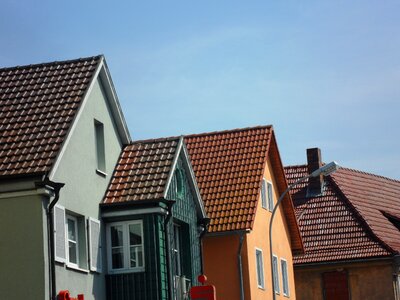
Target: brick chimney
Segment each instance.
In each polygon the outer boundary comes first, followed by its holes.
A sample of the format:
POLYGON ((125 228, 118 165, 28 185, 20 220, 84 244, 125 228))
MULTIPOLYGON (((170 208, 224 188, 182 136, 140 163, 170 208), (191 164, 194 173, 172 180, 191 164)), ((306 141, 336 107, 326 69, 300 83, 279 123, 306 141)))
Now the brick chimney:
MULTIPOLYGON (((322 167, 321 149, 317 148, 310 148, 308 149, 307 150, 307 163, 308 173, 310 174, 314 171, 322 167)), ((307 192, 307 196, 310 197, 320 195, 323 193, 323 175, 314 178, 310 178, 307 192)))

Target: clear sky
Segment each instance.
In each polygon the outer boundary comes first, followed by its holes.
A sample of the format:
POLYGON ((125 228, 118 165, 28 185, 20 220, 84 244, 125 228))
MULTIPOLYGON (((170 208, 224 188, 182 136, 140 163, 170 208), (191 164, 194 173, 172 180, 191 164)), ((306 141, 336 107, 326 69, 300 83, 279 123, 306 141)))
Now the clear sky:
POLYGON ((324 162, 335 160, 344 166, 400 179, 400 1, 385 0, 337 1, 267 1, 263 0, 243 1, 206 0, 166 1, 56 1, 52 0, 32 1, 2 0, 0 12, 0 66, 10 66, 76 58, 101 54, 105 55, 133 139, 150 138, 237 128, 257 125, 274 124, 283 164, 301 164, 306 162, 305 148, 321 147, 324 162))

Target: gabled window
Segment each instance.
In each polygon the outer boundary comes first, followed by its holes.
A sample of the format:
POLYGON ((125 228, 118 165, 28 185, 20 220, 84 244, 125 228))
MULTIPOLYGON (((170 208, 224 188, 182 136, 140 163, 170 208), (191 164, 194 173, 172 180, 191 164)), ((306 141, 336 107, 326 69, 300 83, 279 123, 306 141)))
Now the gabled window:
POLYGON ((258 288, 264 289, 264 273, 263 258, 263 254, 261 249, 256 248, 256 253, 255 251, 256 259, 256 264, 257 280, 257 284, 258 288))
POLYGON ((267 209, 267 192, 266 187, 267 183, 264 177, 262 181, 261 193, 262 207, 266 209, 267 209))
POLYGON ((263 178, 262 183, 261 193, 262 207, 269 210, 269 211, 273 211, 274 206, 273 193, 273 188, 272 183, 263 178))
POLYGON ((283 295, 288 297, 290 295, 289 290, 288 277, 288 273, 287 262, 285 259, 281 259, 281 264, 282 282, 283 295))
POLYGON ((273 256, 273 271, 274 289, 276 294, 278 294, 280 293, 279 280, 278 261, 278 257, 274 255, 273 256))
POLYGON ((113 223, 107 224, 107 237, 108 259, 109 269, 110 273, 116 273, 137 272, 144 271, 144 255, 143 232, 143 226, 141 220, 113 223))
POLYGON ((100 173, 106 173, 105 150, 104 127, 103 123, 100 122, 94 119, 95 137, 96 154, 97 164, 97 171, 100 171, 100 173))

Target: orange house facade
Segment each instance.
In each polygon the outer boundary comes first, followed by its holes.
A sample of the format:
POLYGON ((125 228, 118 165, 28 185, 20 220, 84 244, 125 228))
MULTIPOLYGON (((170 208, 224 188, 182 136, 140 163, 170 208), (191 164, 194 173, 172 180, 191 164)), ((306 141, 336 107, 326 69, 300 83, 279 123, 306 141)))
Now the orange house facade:
MULTIPOLYGON (((273 294, 268 229, 273 207, 279 197, 287 187, 285 176, 272 126, 260 126, 248 128, 186 136, 185 140, 196 177, 210 222, 208 232, 203 239, 203 259, 204 271, 208 278, 208 283, 216 286, 217 299, 247 300, 252 299, 273 299, 273 294)), ((276 214, 273 227, 273 261, 276 299, 296 299, 292 254, 303 253, 303 245, 290 196, 287 194, 276 214)))

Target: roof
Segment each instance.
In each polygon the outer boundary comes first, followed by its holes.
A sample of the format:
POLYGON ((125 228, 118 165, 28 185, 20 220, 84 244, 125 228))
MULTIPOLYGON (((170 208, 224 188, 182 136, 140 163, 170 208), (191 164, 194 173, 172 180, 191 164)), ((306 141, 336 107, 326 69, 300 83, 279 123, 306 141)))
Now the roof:
POLYGON ((127 146, 123 149, 117 164, 108 189, 103 200, 103 204, 122 203, 143 200, 159 200, 163 198, 166 191, 168 178, 171 171, 178 148, 179 140, 178 136, 171 138, 166 138, 136 141, 127 146))
MULTIPOLYGON (((398 204, 400 200, 400 182, 395 180, 346 168, 341 168, 330 176, 325 177, 324 195, 306 198, 307 182, 300 184, 291 191, 305 248, 305 254, 294 257, 294 264, 330 262, 344 260, 386 257, 397 253, 400 249, 400 232, 396 227, 382 212, 391 213, 398 209, 398 204)), ((286 172, 289 183, 293 183, 298 179, 308 174, 306 165, 284 167, 286 172)))
MULTIPOLYGON (((259 199, 262 180, 268 157, 270 157, 274 173, 278 184, 278 188, 281 193, 286 189, 287 185, 272 126, 269 125, 198 134, 185 136, 185 140, 196 177, 208 216, 211 220, 209 227, 209 232, 221 232, 243 230, 252 230, 259 199)), ((283 203, 284 212, 288 223, 292 241, 292 249, 302 251, 302 244, 292 203, 288 194, 283 203)))
POLYGON ((50 171, 65 139, 91 81, 103 56, 95 56, 81 59, 7 68, 0 69, 0 176, 8 176, 40 174, 50 171))

